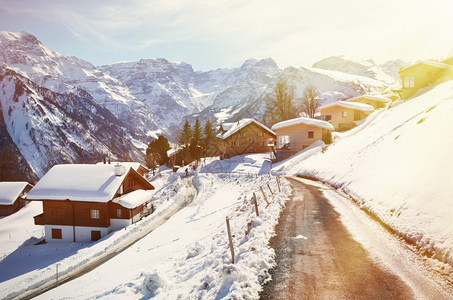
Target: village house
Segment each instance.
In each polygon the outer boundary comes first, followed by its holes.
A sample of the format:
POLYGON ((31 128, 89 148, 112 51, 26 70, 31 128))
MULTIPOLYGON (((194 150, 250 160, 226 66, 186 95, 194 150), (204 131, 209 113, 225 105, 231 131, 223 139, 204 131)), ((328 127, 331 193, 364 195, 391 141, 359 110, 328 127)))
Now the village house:
POLYGON ((351 98, 346 101, 350 102, 368 104, 374 107, 374 109, 385 108, 387 104, 392 102, 392 100, 386 97, 382 96, 380 96, 362 95, 357 97, 351 98))
POLYGON ((321 119, 333 125, 336 131, 345 131, 350 129, 356 126, 358 121, 362 120, 364 118, 374 111, 374 107, 368 104, 359 103, 342 101, 337 101, 322 106, 318 108, 321 114, 321 119))
POLYGON ((221 132, 217 135, 218 147, 222 158, 226 158, 247 153, 261 153, 271 151, 271 146, 274 142, 276 137, 275 133, 267 127, 254 119, 246 118, 233 123, 225 123, 221 125, 219 131, 221 132))
POLYGON ((401 99, 405 100, 411 97, 420 90, 420 89, 429 85, 453 79, 453 69, 451 65, 447 63, 443 63, 429 60, 425 60, 401 68, 399 72, 402 84, 401 89, 396 91, 399 93, 401 99))
POLYGON ((275 153, 276 161, 279 161, 287 158, 308 147, 317 140, 321 140, 327 143, 331 143, 331 132, 334 128, 330 123, 320 120, 301 117, 284 121, 283 121, 273 125, 272 128, 276 133, 277 137, 277 148, 275 153))
POLYGON ((80 242, 95 241, 103 237, 108 233, 136 222, 147 213, 148 207, 147 205, 151 197, 149 190, 155 189, 148 181, 132 168, 119 164, 98 164, 92 165, 69 164, 65 165, 56 165, 50 169, 27 195, 26 199, 34 201, 43 201, 43 213, 34 217, 36 225, 45 225, 45 241, 61 241, 80 242))
POLYGON ((13 214, 21 208, 25 206, 29 202, 25 199, 25 195, 29 192, 32 187, 28 182, 0 182, 0 216, 5 216, 13 214))

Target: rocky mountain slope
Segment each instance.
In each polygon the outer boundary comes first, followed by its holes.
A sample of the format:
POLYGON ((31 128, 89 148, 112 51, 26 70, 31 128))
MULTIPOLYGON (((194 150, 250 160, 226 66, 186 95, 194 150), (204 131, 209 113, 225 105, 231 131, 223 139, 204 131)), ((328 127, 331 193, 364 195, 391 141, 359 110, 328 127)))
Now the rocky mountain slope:
MULTIPOLYGON (((57 93, 42 87, 12 70, 0 68, 0 111, 2 116, 0 124, 6 128, 4 135, 5 143, 0 144, 1 150, 14 151, 17 147, 21 154, 15 152, 19 160, 26 160, 27 164, 21 163, 24 173, 30 169, 40 177, 52 166, 59 163, 92 162, 100 161, 106 156, 115 159, 122 159, 125 154, 135 159, 142 159, 141 151, 133 145, 124 128, 115 116, 99 104, 86 92, 82 90, 74 90, 69 93, 57 93), (8 140, 13 142, 11 146, 7 144, 8 140)), ((30 174, 29 179, 34 179, 30 174)))

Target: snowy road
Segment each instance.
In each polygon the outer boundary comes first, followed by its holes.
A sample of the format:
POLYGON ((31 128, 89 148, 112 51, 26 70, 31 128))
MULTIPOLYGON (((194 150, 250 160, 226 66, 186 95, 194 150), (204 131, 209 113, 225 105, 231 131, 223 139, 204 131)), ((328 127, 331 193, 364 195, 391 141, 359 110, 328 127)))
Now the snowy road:
POLYGON ((271 271, 273 280, 265 286, 260 299, 451 299, 451 285, 444 283, 442 288, 420 264, 418 259, 404 244, 389 233, 352 203, 331 190, 318 184, 291 179, 293 194, 285 209, 281 212, 280 221, 276 228, 277 235, 271 240, 271 245, 276 251, 277 267, 271 271))

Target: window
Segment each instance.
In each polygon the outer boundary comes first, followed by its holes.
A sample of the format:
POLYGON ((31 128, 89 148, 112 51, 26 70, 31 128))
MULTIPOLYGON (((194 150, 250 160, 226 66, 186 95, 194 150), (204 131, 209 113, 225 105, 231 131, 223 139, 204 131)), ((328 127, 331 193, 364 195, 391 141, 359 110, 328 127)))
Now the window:
POLYGON ((332 118, 332 116, 330 115, 324 115, 323 117, 324 121, 330 121, 332 118))
POLYGON ((314 131, 308 131, 308 137, 309 139, 313 139, 314 137, 314 131))
POLYGON ((94 231, 91 231, 91 239, 92 241, 96 241, 100 239, 101 237, 101 232, 96 230, 92 230, 94 231))
POLYGON ((254 148, 252 147, 250 147, 249 150, 250 153, 254 152, 254 148))
POLYGON ((408 76, 404 77, 404 87, 409 88, 413 88, 415 85, 415 77, 413 76, 408 76))
POLYGON ((347 111, 342 111, 342 117, 345 118, 347 117, 347 111))
POLYGON ((51 231, 52 239, 62 239, 62 229, 60 229, 52 228, 51 231))
POLYGON ((236 146, 236 142, 234 140, 231 144, 231 147, 235 147, 236 146))
POLYGON ((253 143, 254 141, 253 137, 252 139, 251 137, 249 140, 250 143, 253 143))
POLYGON ((122 217, 122 209, 118 208, 120 209, 117 209, 117 217, 122 217))
POLYGON ((91 219, 98 219, 100 218, 100 214, 99 210, 95 209, 91 210, 90 213, 91 219))
POLYGON ((284 147, 285 145, 289 145, 290 143, 290 136, 284 135, 280 136, 278 136, 278 148, 280 149, 284 147))

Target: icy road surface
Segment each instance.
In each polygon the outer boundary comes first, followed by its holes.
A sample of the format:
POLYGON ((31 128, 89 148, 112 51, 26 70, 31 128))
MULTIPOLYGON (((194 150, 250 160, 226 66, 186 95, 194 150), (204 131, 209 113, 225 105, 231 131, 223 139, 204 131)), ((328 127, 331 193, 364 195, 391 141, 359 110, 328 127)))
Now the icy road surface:
POLYGON ((291 179, 293 194, 282 213, 276 229, 277 235, 271 241, 271 245, 276 251, 277 267, 271 270, 273 280, 265 286, 260 299, 451 299, 451 285, 440 276, 427 270, 419 257, 409 250, 403 241, 399 240, 347 199, 330 189, 311 181, 291 179))

